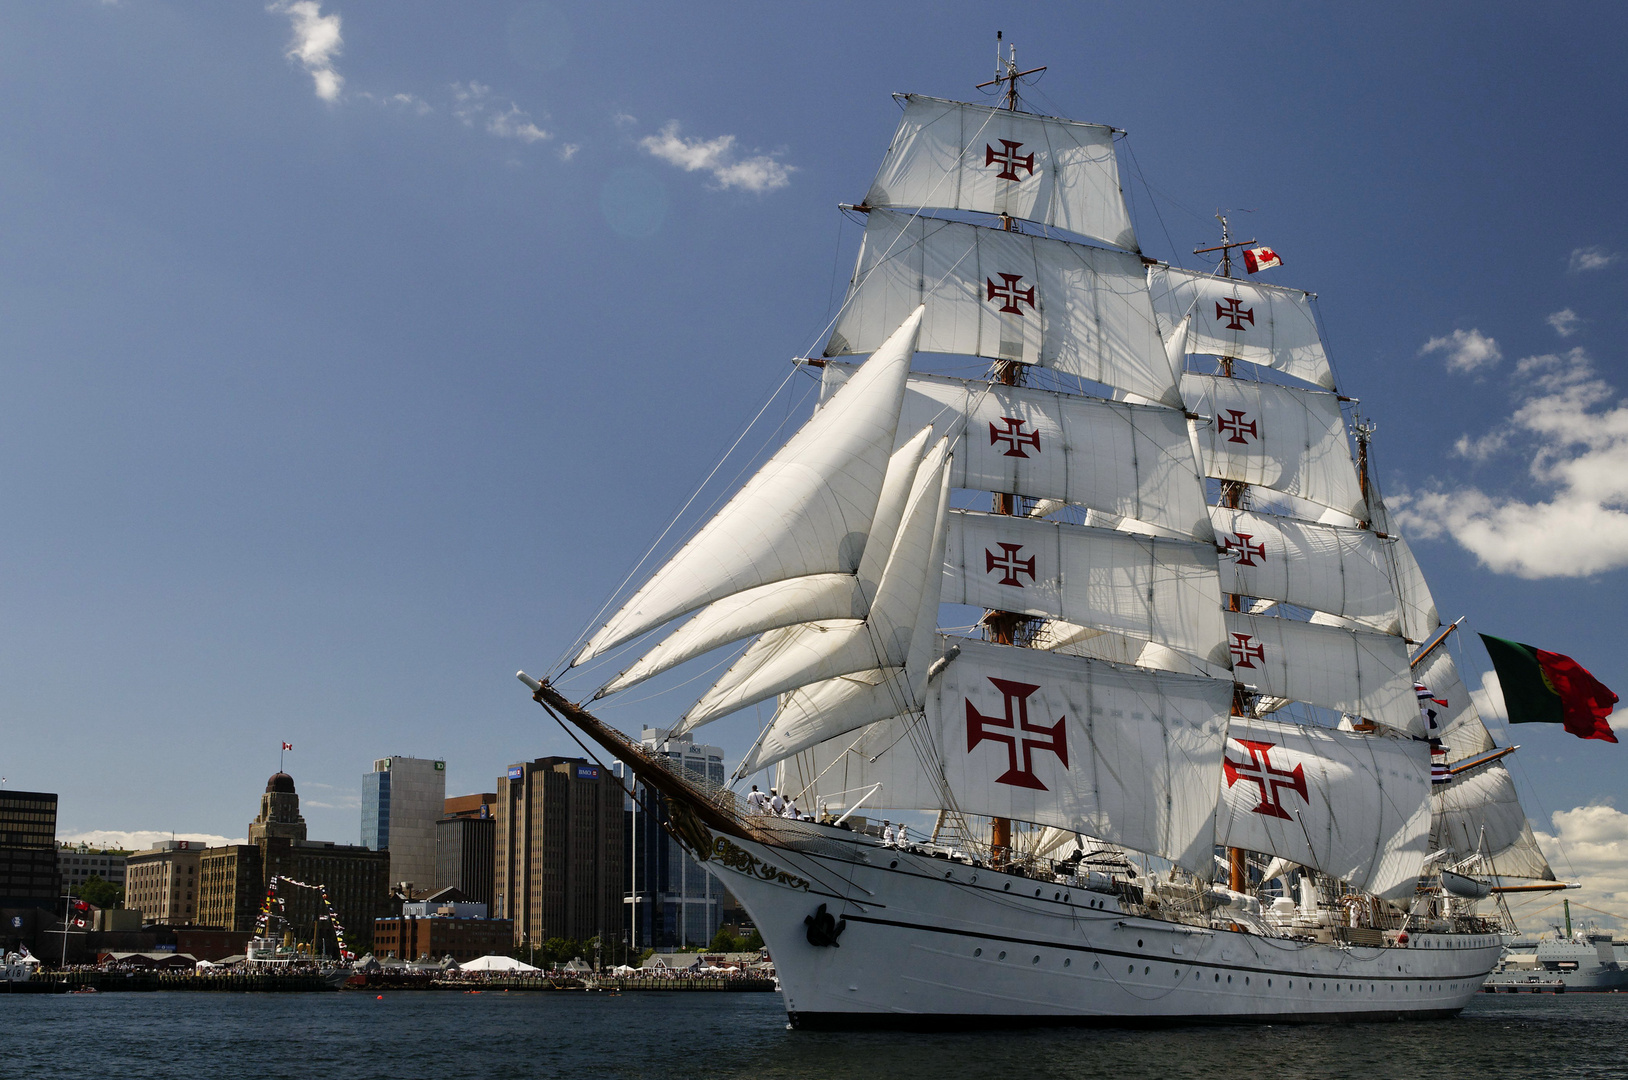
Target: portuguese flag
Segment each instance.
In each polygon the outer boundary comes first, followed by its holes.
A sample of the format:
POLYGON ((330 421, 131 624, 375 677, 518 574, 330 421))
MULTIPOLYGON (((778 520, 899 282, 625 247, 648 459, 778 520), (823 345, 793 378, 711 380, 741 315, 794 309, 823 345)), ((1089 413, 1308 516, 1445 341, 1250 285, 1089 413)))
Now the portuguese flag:
POLYGON ((1619 697, 1572 658, 1506 639, 1480 634, 1498 675, 1511 723, 1545 722, 1563 724, 1565 730, 1581 738, 1618 742, 1606 720, 1619 697))

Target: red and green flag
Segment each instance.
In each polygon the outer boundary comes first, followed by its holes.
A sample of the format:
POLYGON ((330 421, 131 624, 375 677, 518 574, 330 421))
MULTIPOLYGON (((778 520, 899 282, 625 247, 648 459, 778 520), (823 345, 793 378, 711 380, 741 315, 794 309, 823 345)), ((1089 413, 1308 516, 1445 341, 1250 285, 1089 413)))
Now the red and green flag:
POLYGON ((1559 723, 1577 737, 1618 742, 1606 720, 1619 697, 1572 658, 1513 641, 1481 634, 1499 679, 1511 723, 1559 723))

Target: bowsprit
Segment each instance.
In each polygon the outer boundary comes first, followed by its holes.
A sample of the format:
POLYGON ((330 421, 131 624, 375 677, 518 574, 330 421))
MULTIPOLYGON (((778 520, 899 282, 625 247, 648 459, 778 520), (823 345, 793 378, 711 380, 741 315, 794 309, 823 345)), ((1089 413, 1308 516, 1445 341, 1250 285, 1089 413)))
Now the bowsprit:
POLYGON ((989 681, 1004 695, 1004 715, 994 717, 981 714, 967 697, 965 701, 969 753, 983 741, 994 741, 1006 744, 1010 767, 994 782, 1036 790, 1050 790, 1033 774, 1032 753, 1037 750, 1053 752, 1064 768, 1068 767, 1065 718, 1061 717, 1051 726, 1031 724, 1028 718, 1027 699, 1041 687, 988 676, 989 681), (1045 738, 1028 738, 1030 734, 1045 738))

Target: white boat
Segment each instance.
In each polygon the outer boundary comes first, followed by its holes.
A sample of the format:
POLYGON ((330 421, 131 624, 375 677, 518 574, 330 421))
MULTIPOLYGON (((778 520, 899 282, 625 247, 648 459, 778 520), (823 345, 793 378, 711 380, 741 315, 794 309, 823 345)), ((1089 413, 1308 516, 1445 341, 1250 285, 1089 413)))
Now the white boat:
POLYGON ((1016 1024, 1389 1019, 1451 1016, 1469 1002, 1501 955, 1499 925, 1440 882, 1487 873, 1552 879, 1443 642, 1448 638, 1418 567, 1365 472, 1368 436, 1335 383, 1308 293, 1231 276, 1236 243, 1223 232, 1217 273, 1189 271, 1142 257, 1120 189, 1113 128, 1021 112, 1015 58, 998 69, 1007 108, 904 95, 901 123, 864 200, 865 235, 850 290, 820 359, 821 405, 807 423, 543 682, 520 673, 538 702, 585 733, 667 798, 676 831, 750 913, 773 955, 789 1017, 796 1026, 1006 1027, 1016 1024), (736 775, 776 768, 780 787, 829 822, 784 820, 665 763, 576 703, 618 693, 695 658, 751 642, 673 726, 678 734, 764 701, 778 707, 736 775), (893 844, 854 812, 934 812, 929 841, 893 844), (918 353, 988 359, 986 380, 911 370, 918 353), (944 604, 986 609, 975 632, 940 632, 944 604))
POLYGON ((39 961, 24 948, 19 951, 6 953, 0 966, 0 981, 9 984, 20 984, 29 982, 38 969, 39 961))

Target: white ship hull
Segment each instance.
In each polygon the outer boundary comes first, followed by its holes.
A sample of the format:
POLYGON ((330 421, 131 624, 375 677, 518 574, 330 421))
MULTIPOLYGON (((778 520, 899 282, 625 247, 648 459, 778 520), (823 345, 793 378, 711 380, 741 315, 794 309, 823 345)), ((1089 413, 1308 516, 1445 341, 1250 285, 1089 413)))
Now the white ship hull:
POLYGON ((1470 1002, 1499 958, 1503 944, 1496 934, 1421 934, 1402 947, 1339 945, 1188 926, 1127 914, 1113 895, 1079 890, 859 841, 825 840, 815 853, 721 837, 707 865, 751 913, 773 957, 791 1024, 811 1028, 897 1027, 952 1028, 1050 1024, 1142 1025, 1205 1022, 1341 1022, 1448 1017, 1470 1002), (822 905, 846 924, 835 947, 810 945, 806 921, 822 905))

